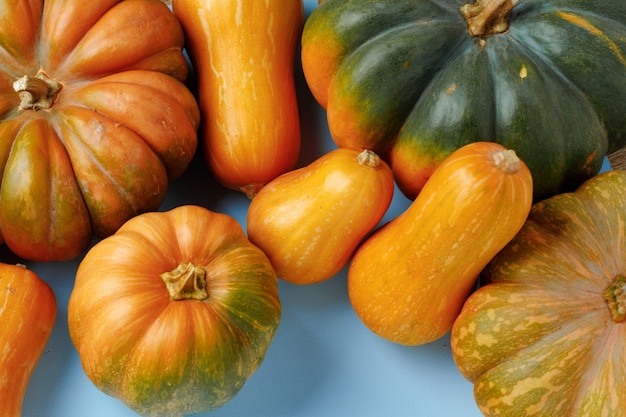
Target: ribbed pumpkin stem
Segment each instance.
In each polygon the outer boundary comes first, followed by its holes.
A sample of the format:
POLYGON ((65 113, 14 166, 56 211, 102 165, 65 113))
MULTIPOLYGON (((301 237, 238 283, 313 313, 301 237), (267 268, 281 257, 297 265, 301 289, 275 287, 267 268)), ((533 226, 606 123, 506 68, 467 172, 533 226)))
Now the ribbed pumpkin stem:
POLYGON ((486 37, 494 34, 503 33, 507 31, 509 27, 510 12, 519 0, 477 0, 472 4, 466 4, 461 7, 461 12, 467 21, 469 30, 472 35, 478 37, 486 37))
POLYGON ((206 275, 206 269, 200 266, 196 266, 188 262, 181 262, 174 270, 161 274, 161 277, 164 282, 172 300, 184 300, 188 299, 203 300, 208 298, 206 275))
POLYGON ((62 88, 61 84, 48 77, 44 72, 40 71, 34 77, 26 75, 17 80, 13 84, 13 89, 20 96, 20 100, 19 110, 26 110, 31 109, 37 111, 43 109, 47 109, 51 108, 58 95, 62 88))
POLYGON ((605 290, 603 296, 606 299, 614 322, 619 323, 626 321, 626 277, 623 275, 618 275, 612 285, 605 290))

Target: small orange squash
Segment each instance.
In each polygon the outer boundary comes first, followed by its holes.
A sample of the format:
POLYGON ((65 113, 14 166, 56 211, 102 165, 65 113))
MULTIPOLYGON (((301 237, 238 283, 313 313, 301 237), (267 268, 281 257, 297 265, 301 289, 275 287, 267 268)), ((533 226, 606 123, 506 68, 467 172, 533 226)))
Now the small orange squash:
POLYGON ((381 337, 400 344, 417 345, 434 341, 449 331, 466 298, 474 287, 479 273, 498 251, 508 243, 522 226, 532 204, 532 179, 529 170, 513 151, 491 142, 476 142, 464 146, 451 154, 435 172, 422 191, 407 210, 377 231, 358 248, 348 270, 348 287, 350 302, 363 323, 381 337))
POLYGON ((37 274, 23 266, 0 263, 0 348, 2 352, 0 356, 0 417, 21 417, 23 400, 33 371, 42 354, 54 327, 57 311, 56 298, 51 288, 37 274))
POLYGON ((478 407, 485 417, 565 417, 626 416, 626 170, 616 170, 603 173, 587 181, 574 192, 556 195, 534 205, 524 226, 511 242, 488 264, 481 275, 482 286, 468 298, 452 329, 451 346, 454 360, 463 376, 474 384, 474 396, 478 407))
POLYGON ((253 198, 248 210, 247 227, 249 239, 266 253, 280 278, 295 284, 310 284, 329 279, 346 265, 359 243, 379 222, 390 205, 394 188, 393 175, 389 166, 372 151, 341 148, 325 154, 309 165, 282 175, 269 183, 253 198))
POLYGON ((294 168, 300 154, 300 126, 294 76, 294 60, 304 19, 303 0, 230 1, 226 0, 172 0, 172 9, 182 24, 186 37, 186 46, 197 76, 200 108, 203 116, 201 135, 205 158, 216 179, 223 185, 252 196, 265 184, 279 175, 294 168))

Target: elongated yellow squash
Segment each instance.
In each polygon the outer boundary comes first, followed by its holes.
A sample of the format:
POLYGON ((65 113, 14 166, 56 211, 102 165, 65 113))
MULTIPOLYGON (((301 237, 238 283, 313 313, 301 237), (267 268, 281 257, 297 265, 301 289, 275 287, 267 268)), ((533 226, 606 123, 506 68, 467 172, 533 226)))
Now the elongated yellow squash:
POLYGON ((348 270, 348 289, 351 304, 359 317, 374 333, 393 342, 406 345, 418 345, 436 340, 449 331, 463 304, 474 287, 481 270, 519 231, 528 215, 532 202, 532 177, 527 167, 513 151, 493 142, 475 142, 460 148, 449 156, 435 172, 422 191, 406 211, 374 233, 357 250, 348 270))

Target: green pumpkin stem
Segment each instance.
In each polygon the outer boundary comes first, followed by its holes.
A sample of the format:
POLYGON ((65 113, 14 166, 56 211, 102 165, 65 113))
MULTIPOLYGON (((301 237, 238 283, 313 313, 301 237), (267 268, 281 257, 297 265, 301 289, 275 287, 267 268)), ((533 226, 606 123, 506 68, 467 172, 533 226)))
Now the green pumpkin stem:
POLYGON ((507 31, 509 27, 510 12, 519 0, 477 0, 472 4, 466 4, 461 7, 461 12, 467 21, 469 30, 472 35, 476 37, 487 37, 494 34, 503 33, 507 31))
POLYGON ((58 95, 62 88, 61 84, 48 77, 44 72, 41 71, 34 76, 35 77, 26 75, 20 78, 13 83, 13 88, 20 98, 19 110, 25 110, 31 109, 35 111, 51 108, 58 95))
POLYGON ((206 275, 206 269, 200 266, 196 266, 188 262, 182 262, 173 270, 160 275, 165 284, 171 299, 176 301, 192 299, 197 300, 204 300, 208 298, 206 275))
POLYGON ((619 323, 626 321, 626 277, 623 275, 618 275, 612 285, 610 286, 604 291, 603 296, 606 299, 614 322, 619 323))

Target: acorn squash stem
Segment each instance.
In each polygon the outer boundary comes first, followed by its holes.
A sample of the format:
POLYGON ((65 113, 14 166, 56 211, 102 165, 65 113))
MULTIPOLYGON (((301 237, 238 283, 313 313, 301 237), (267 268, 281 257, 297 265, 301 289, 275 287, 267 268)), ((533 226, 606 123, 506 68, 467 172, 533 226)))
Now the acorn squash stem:
POLYGON ((478 37, 486 37, 494 34, 503 33, 508 30, 510 13, 519 0, 477 0, 472 4, 466 4, 461 7, 461 12, 467 21, 469 30, 472 35, 478 37))
POLYGON ((13 83, 13 88, 20 98, 19 110, 25 110, 31 109, 35 111, 51 108, 58 94, 62 90, 62 85, 56 81, 48 77, 43 71, 39 71, 35 76, 26 75, 20 78, 13 83))
POLYGON ((603 296, 606 299, 614 322, 620 323, 626 320, 626 277, 623 275, 618 275, 612 285, 605 290, 603 296))
POLYGON ((208 298, 206 275, 206 269, 200 266, 196 266, 188 262, 181 262, 174 270, 161 274, 161 278, 165 284, 171 299, 176 301, 189 299, 204 300, 208 298))

